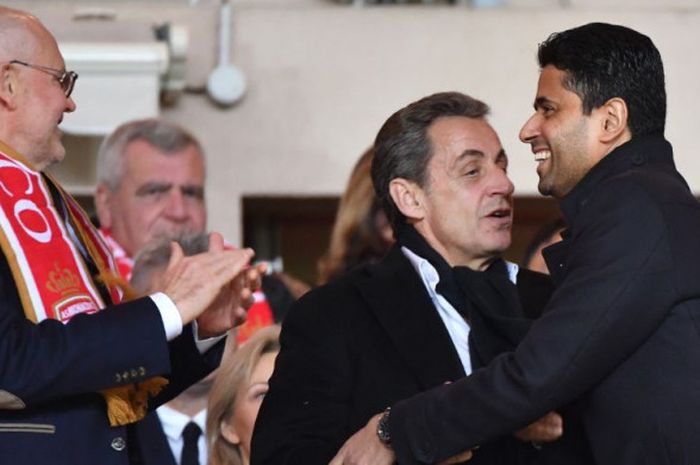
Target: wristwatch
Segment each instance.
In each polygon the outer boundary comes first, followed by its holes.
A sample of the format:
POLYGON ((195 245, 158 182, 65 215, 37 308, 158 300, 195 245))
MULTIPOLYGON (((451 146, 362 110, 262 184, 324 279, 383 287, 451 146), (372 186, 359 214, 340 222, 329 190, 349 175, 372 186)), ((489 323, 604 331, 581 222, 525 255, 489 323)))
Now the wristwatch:
POLYGON ((387 407, 377 423, 377 435, 380 441, 385 445, 390 446, 391 442, 391 438, 389 426, 389 419, 391 407, 387 407))

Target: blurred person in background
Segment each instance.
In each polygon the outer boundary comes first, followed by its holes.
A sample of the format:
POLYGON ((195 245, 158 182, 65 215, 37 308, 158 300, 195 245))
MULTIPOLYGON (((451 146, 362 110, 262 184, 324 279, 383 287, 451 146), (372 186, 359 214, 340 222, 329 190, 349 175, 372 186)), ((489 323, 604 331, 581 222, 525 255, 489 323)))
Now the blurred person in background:
MULTIPOLYGON (((100 229, 116 259, 122 276, 129 281, 135 256, 143 246, 158 238, 175 237, 184 233, 200 233, 205 231, 207 222, 207 210, 205 200, 205 156, 200 142, 185 128, 161 118, 147 118, 124 123, 105 139, 98 152, 97 165, 97 183, 95 195, 95 206, 100 229)), ((238 329, 239 341, 245 340, 254 330, 274 323, 275 317, 262 291, 255 294, 256 303, 249 309, 246 323, 238 329)))
MULTIPOLYGON (((98 152, 95 203, 100 230, 116 259, 120 272, 125 279, 131 279, 134 263, 133 258, 145 245, 189 234, 204 233, 207 221, 207 212, 205 200, 205 157, 201 144, 190 132, 178 125, 161 118, 147 118, 124 123, 105 139, 98 152)), ((173 445, 174 454, 159 445, 181 441, 181 419, 186 418, 197 418, 203 430, 206 401, 211 382, 206 380, 188 389, 181 397, 172 400, 147 416, 143 423, 131 427, 130 435, 134 449, 138 447, 143 465, 180 464, 179 446, 173 445), (148 438, 136 447, 133 439, 148 438)), ((256 330, 274 323, 275 318, 262 290, 254 294, 255 302, 248 312, 246 322, 237 329, 237 341, 244 341, 256 330)))
POLYGON ((332 231, 328 250, 318 263, 319 275, 318 284, 324 284, 361 264, 378 262, 386 255, 394 241, 392 229, 375 195, 370 172, 373 156, 373 149, 369 148, 360 158, 355 165, 340 201, 332 231))
MULTIPOLYGON (((131 465, 191 465, 195 464, 203 465, 207 464, 207 447, 204 433, 207 413, 206 407, 209 393, 218 368, 184 391, 178 396, 162 406, 128 429, 131 465)), ((143 247, 136 257, 130 282, 132 290, 139 295, 146 295, 153 289, 157 289, 163 277, 172 253, 171 241, 177 242, 186 256, 195 255, 208 249, 209 237, 206 233, 194 234, 185 233, 171 239, 164 238, 156 239, 143 247)), ((233 331, 228 337, 224 354, 236 350, 236 335, 233 331)), ((224 307, 230 303, 220 299, 213 304, 224 307)), ((222 359, 223 364, 226 355, 222 359)))
POLYGON ((210 449, 208 465, 248 465, 250 461, 251 436, 261 403, 268 390, 268 381, 273 372, 275 360, 279 351, 279 327, 273 326, 259 331, 236 352, 225 356, 220 367, 209 398, 207 426, 207 439, 210 449))

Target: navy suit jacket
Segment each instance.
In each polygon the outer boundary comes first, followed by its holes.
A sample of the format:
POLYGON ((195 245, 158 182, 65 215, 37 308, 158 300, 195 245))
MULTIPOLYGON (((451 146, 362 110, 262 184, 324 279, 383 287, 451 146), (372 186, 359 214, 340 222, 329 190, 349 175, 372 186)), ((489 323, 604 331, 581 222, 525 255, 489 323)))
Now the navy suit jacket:
POLYGON ((131 461, 131 465, 176 465, 177 463, 170 446, 157 413, 154 411, 148 414, 144 419, 128 427, 128 440, 130 449, 131 461))
POLYGON ((616 149, 599 162, 562 201, 562 211, 570 228, 563 241, 546 250, 547 263, 558 286, 541 318, 535 322, 515 352, 498 357, 486 368, 463 380, 394 405, 390 422, 394 447, 401 463, 434 463, 521 425, 576 398, 597 465, 695 465, 700 463, 700 254, 700 206, 674 165, 671 146, 661 137, 638 137, 616 149))
POLYGON ((153 376, 165 376, 170 382, 162 392, 148 404, 151 409, 169 400, 214 369, 219 361, 223 343, 218 344, 204 355, 199 354, 189 326, 185 327, 182 335, 168 344, 159 312, 149 297, 111 307, 92 315, 77 315, 66 325, 50 319, 36 325, 25 318, 7 260, 0 255, 0 462, 16 465, 125 465, 129 463, 125 427, 110 427, 105 402, 99 390, 146 379, 153 376))

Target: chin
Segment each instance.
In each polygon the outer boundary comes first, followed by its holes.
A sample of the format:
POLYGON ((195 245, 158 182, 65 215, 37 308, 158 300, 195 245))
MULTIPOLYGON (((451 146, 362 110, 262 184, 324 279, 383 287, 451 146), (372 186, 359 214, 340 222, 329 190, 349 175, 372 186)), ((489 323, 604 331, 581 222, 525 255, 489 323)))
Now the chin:
POLYGON ((62 161, 65 157, 66 151, 62 144, 57 145, 59 146, 53 148, 50 152, 49 160, 48 164, 50 165, 58 163, 62 161))

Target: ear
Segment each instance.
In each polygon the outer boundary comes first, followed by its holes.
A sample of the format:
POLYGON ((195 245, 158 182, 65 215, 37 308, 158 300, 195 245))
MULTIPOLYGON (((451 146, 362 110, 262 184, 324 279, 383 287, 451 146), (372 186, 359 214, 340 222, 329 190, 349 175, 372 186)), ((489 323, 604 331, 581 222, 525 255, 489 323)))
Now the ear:
POLYGON ((224 420, 221 423, 219 428, 222 436, 226 441, 234 445, 238 445, 241 441, 239 436, 235 430, 235 428, 231 424, 224 420))
POLYGON ((620 136, 629 131, 628 126, 628 109, 626 103, 622 98, 616 97, 610 99, 599 109, 602 113, 600 142, 607 143, 615 142, 620 136))
POLYGON ((16 109, 17 105, 17 94, 19 81, 16 69, 7 62, 0 67, 0 105, 5 108, 12 110, 16 109))
POLYGON ((421 220, 424 216, 423 203, 424 193, 423 189, 414 182, 401 178, 396 178, 390 181, 389 188, 389 192, 395 204, 404 216, 410 220, 421 220))
POLYGON ((112 192, 107 186, 100 182, 97 187, 94 200, 96 212, 101 227, 107 229, 111 228, 112 224, 111 202, 112 198, 112 192))

